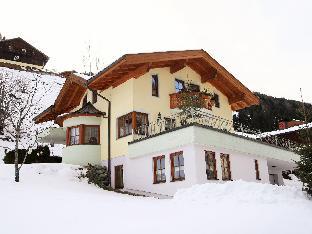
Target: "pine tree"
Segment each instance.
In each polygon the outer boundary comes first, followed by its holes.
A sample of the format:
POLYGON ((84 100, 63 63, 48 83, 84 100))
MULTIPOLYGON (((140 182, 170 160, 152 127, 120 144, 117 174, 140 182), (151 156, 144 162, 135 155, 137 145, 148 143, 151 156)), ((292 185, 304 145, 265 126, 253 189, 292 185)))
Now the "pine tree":
POLYGON ((300 179, 303 184, 303 190, 306 191, 309 196, 312 197, 312 144, 311 140, 312 138, 311 129, 309 130, 303 131, 303 140, 304 138, 306 143, 303 147, 302 146, 298 152, 300 155, 300 160, 297 164, 297 169, 296 167, 295 173, 299 179, 300 179))

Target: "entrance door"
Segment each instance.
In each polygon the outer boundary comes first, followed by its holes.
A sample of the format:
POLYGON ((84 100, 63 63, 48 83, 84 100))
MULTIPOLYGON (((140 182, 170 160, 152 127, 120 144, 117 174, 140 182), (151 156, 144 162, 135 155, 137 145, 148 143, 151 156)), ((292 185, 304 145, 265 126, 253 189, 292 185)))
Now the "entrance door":
POLYGON ((116 189, 120 189, 124 188, 123 179, 123 165, 117 165, 119 166, 115 166, 115 187, 116 189))
POLYGON ((269 179, 271 184, 276 185, 274 184, 278 185, 278 175, 276 174, 269 174, 269 179))

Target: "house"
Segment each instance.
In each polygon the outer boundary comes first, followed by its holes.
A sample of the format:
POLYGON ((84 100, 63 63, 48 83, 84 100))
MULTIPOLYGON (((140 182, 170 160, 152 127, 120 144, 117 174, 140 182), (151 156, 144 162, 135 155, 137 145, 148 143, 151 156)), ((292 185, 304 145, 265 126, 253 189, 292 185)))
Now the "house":
POLYGON ((33 70, 42 70, 48 61, 49 57, 24 40, 20 37, 9 39, 2 38, 0 34, 0 67, 6 67, 14 69, 33 70))
POLYGON ((63 162, 84 165, 88 163, 108 165, 111 170, 112 187, 168 195, 174 194, 177 189, 200 183, 213 182, 221 182, 241 179, 254 182, 282 184, 282 171, 294 168, 294 160, 298 160, 298 155, 289 150, 234 134, 232 112, 259 103, 258 98, 204 50, 190 50, 186 51, 160 52, 124 55, 90 79, 86 80, 70 72, 65 72, 66 81, 54 104, 35 118, 36 123, 54 121, 64 130, 63 139, 67 141, 63 153, 63 162), (180 102, 185 97, 203 101, 204 105, 189 113, 181 112, 180 102))
POLYGON ((262 140, 263 141, 278 141, 280 146, 284 144, 292 144, 296 146, 307 143, 307 139, 305 139, 305 138, 307 131, 311 131, 312 127, 312 123, 306 123, 303 121, 291 120, 293 121, 280 121, 279 124, 279 129, 274 131, 266 132, 257 135, 256 137, 262 140))

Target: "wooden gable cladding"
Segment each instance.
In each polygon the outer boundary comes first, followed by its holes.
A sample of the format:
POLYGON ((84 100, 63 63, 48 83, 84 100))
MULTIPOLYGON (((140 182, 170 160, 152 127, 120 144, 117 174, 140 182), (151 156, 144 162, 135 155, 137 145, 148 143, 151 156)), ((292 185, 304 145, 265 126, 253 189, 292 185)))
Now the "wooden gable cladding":
POLYGON ((186 51, 154 52, 155 53, 126 54, 89 80, 88 85, 91 89, 104 90, 110 87, 116 87, 130 79, 139 77, 146 73, 151 69, 156 68, 168 67, 171 74, 178 72, 186 66, 189 67, 201 76, 201 83, 209 82, 227 97, 228 97, 232 110, 238 110, 253 105, 259 104, 259 99, 247 88, 241 83, 230 73, 206 52, 203 50, 188 50, 186 51))
POLYGON ((67 79, 66 80, 58 96, 53 105, 48 108, 37 116, 34 119, 36 123, 40 123, 48 121, 55 120, 57 116, 64 113, 69 112, 74 108, 78 106, 87 89, 87 81, 82 78, 76 75, 71 72, 64 72, 60 74, 67 79))

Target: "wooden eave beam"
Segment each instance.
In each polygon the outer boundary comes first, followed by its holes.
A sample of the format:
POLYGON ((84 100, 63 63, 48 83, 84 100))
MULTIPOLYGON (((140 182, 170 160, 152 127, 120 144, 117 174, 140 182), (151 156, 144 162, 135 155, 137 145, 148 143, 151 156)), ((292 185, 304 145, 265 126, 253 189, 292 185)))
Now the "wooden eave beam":
POLYGON ((181 70, 186 66, 186 62, 184 61, 182 62, 173 63, 170 67, 170 73, 172 74, 177 72, 181 70))
POLYGON ((197 58, 203 57, 202 56, 200 51, 185 51, 183 52, 179 51, 177 52, 164 52, 140 54, 128 55, 126 55, 126 64, 130 64, 143 63, 147 61, 151 63, 164 61, 183 60, 197 58))
POLYGON ((117 79, 112 85, 114 87, 116 87, 121 84, 132 78, 137 78, 144 74, 148 72, 150 68, 150 64, 146 63, 138 67, 134 70, 117 79))
POLYGON ((229 99, 229 103, 230 105, 240 103, 238 102, 244 101, 245 97, 245 94, 243 93, 239 94, 238 94, 234 96, 227 98, 229 99))

